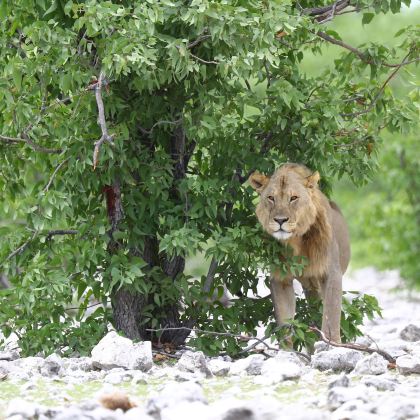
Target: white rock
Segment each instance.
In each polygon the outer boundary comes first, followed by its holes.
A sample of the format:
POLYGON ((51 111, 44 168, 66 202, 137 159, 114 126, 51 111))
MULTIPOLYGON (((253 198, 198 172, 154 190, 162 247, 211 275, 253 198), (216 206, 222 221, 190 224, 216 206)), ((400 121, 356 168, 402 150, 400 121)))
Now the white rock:
POLYGON ((262 355, 256 354, 258 355, 253 355, 250 357, 250 361, 246 369, 247 374, 252 375, 260 375, 261 373, 262 366, 266 358, 262 355))
POLYGON ((408 324, 400 333, 400 337, 404 340, 412 342, 419 341, 420 339, 420 327, 417 326, 413 324, 408 324))
POLYGON ((197 419, 204 420, 209 419, 211 412, 211 408, 206 404, 202 402, 198 401, 188 402, 190 401, 182 401, 176 405, 161 409, 159 420, 185 420, 189 419, 193 420, 197 419))
POLYGON ((92 350, 92 360, 93 366, 106 370, 118 367, 129 369, 138 369, 143 371, 147 371, 152 367, 153 362, 151 346, 151 342, 149 341, 134 343, 129 339, 118 335, 115 331, 110 331, 92 350))
POLYGON ((35 403, 26 401, 22 399, 15 399, 10 401, 7 408, 5 414, 4 412, 6 418, 15 415, 20 415, 26 418, 35 418, 39 413, 39 407, 35 403))
POLYGON ((227 375, 230 369, 232 363, 219 359, 212 359, 207 363, 208 367, 214 376, 223 376, 227 375))
POLYGON ((274 358, 277 360, 284 361, 288 361, 296 364, 302 367, 306 366, 309 362, 294 352, 291 351, 279 350, 276 354, 274 358))
POLYGON ((182 355, 178 362, 177 361, 176 367, 182 371, 187 372, 198 372, 208 377, 212 376, 212 374, 208 367, 204 354, 200 351, 196 352, 190 351, 185 351, 182 355))
POLYGON ((352 420, 384 420, 379 416, 370 412, 373 409, 371 404, 367 404, 361 400, 351 400, 343 404, 337 409, 332 413, 332 420, 341 420, 345 419, 352 420))
MULTIPOLYGON (((242 359, 237 360, 230 365, 229 375, 235 376, 238 375, 240 376, 249 374, 248 370, 249 368, 251 373, 261 369, 259 365, 264 361, 264 355, 254 354, 242 359)), ((254 372, 250 374, 255 374, 254 372)))
POLYGON ((265 361, 264 362, 261 369, 261 373, 262 377, 269 378, 272 384, 278 383, 286 380, 299 378, 301 375, 301 367, 297 364, 288 360, 284 360, 277 358, 272 358, 265 361))
POLYGON ((398 357, 396 361, 396 365, 399 372, 400 373, 404 375, 415 373, 420 373, 420 356, 406 355, 407 356, 398 357))
POLYGON ((156 417, 159 417, 160 413, 167 408, 175 406, 182 402, 198 402, 206 404, 207 402, 204 396, 203 390, 201 386, 194 382, 185 382, 181 383, 173 382, 166 385, 159 394, 149 399, 146 404, 146 409, 149 415, 156 417))
POLYGON ((388 338, 386 339, 378 340, 377 344, 371 345, 375 348, 377 347, 395 357, 399 357, 404 355, 408 353, 410 349, 410 343, 401 339, 397 338, 393 339, 388 338))
POLYGON ((367 386, 371 386, 375 388, 380 391, 394 391, 398 385, 398 381, 395 379, 391 379, 383 377, 372 376, 362 377, 362 383, 366 385, 367 386))
POLYGON ((327 343, 323 341, 318 341, 314 343, 314 353, 317 353, 330 350, 332 347, 327 343))
POLYGON ((342 371, 349 372, 353 370, 357 363, 363 356, 361 352, 355 350, 344 348, 334 348, 328 351, 322 351, 313 355, 311 361, 311 366, 318 369, 322 371, 331 369, 334 371, 342 371))
POLYGON ((0 351, 0 360, 9 361, 15 360, 19 358, 19 352, 16 350, 3 350, 5 351, 0 351))
POLYGON ((327 398, 327 402, 328 408, 332 411, 336 409, 346 402, 356 400, 360 400, 367 403, 368 399, 367 388, 364 386, 358 386, 356 387, 335 387, 331 389, 328 393, 327 398))
POLYGON ((154 418, 148 415, 145 410, 141 407, 134 407, 126 412, 124 416, 124 420, 154 420, 154 418))
POLYGON ((359 360, 355 366, 354 373, 360 374, 379 375, 387 372, 387 368, 388 364, 387 360, 377 353, 374 353, 370 355, 359 360))
POLYGON ((62 369, 62 364, 63 364, 62 360, 60 356, 56 354, 52 354, 46 358, 44 362, 41 366, 40 369, 40 373, 44 376, 50 377, 59 375, 62 369))
POLYGON ((115 385, 123 382, 127 382, 132 380, 132 376, 130 373, 126 372, 122 369, 112 369, 104 378, 104 382, 115 385))
POLYGON ((71 375, 75 372, 79 372, 76 374, 79 375, 80 371, 85 372, 91 372, 94 368, 92 363, 92 359, 88 357, 81 357, 77 358, 62 358, 63 363, 64 375, 71 375))
POLYGON ((403 420, 411 418, 418 418, 419 412, 416 407, 416 405, 418 402, 418 397, 414 399, 410 399, 403 396, 398 396, 398 398, 390 398, 387 396, 375 402, 375 412, 383 419, 403 420))
POLYGON ((216 403, 211 405, 212 413, 211 420, 227 419, 232 420, 247 420, 262 419, 273 420, 282 419, 281 414, 282 408, 281 403, 273 398, 265 397, 248 401, 242 401, 231 397, 222 400, 218 400, 216 403))
POLYGON ((329 389, 339 386, 340 387, 349 387, 350 383, 350 380, 348 376, 344 374, 342 374, 330 382, 328 386, 329 389))

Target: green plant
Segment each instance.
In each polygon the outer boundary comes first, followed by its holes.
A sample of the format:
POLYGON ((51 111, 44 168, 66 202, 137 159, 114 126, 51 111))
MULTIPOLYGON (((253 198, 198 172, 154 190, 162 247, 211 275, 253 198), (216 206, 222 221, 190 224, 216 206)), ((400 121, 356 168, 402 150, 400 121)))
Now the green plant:
MULTIPOLYGON (((269 172, 284 161, 299 161, 320 171, 327 191, 333 178, 347 173, 358 185, 366 181, 376 166, 375 155, 383 125, 399 131, 407 130, 417 117, 412 101, 393 97, 387 83, 418 56, 418 33, 412 28, 404 28, 398 49, 371 43, 343 55, 320 76, 309 77, 299 69, 303 56, 320 51, 321 44, 339 42, 339 35, 320 22, 334 17, 334 4, 321 13, 311 8, 325 2, 182 0, 113 1, 19 0, 0 4, 0 146, 3 156, 0 181, 2 208, 0 268, 11 284, 10 290, 0 291, 0 324, 6 335, 15 330, 26 354, 54 351, 57 347, 86 351, 94 337, 100 337, 109 321, 132 339, 158 339, 150 329, 197 325, 237 333, 254 331, 259 322, 268 319, 269 302, 237 299, 231 308, 225 309, 207 299, 224 284, 234 294, 244 296, 256 288, 258 271, 274 263, 283 268, 301 270, 301 262, 278 258, 284 251, 279 244, 262 236, 254 215, 254 196, 244 183, 253 169, 269 172), (201 279, 192 279, 184 274, 185 258, 203 250, 211 261, 209 273, 201 279), (88 305, 102 303, 104 308, 91 318, 84 315, 88 305), (69 307, 80 306, 77 316, 69 307), (110 300, 112 312, 105 304, 110 300)), ((366 24, 372 17, 365 13, 399 12, 401 1, 364 1, 356 2, 366 24)), ((177 344, 184 342, 188 330, 166 330, 159 339, 177 344)), ((216 339, 214 351, 221 349, 216 339)))

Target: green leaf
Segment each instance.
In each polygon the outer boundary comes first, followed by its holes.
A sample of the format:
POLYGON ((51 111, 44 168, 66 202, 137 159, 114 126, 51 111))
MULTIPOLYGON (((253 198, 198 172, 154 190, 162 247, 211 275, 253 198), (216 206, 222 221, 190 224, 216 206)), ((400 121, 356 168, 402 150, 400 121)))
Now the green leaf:
POLYGON ((375 15, 376 14, 372 13, 368 12, 369 13, 363 13, 362 23, 363 25, 368 24, 371 22, 375 15))

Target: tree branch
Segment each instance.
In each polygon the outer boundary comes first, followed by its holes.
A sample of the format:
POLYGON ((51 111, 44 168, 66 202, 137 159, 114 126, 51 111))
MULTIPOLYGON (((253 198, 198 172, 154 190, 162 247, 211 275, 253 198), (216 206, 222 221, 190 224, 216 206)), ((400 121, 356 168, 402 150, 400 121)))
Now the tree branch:
POLYGON ((56 229, 58 230, 51 230, 47 232, 46 239, 49 240, 54 236, 57 235, 75 235, 79 233, 78 230, 69 229, 71 230, 56 229))
POLYGON ((36 236, 38 232, 36 230, 31 237, 32 238, 30 238, 20 246, 12 252, 5 258, 1 264, 2 265, 7 261, 14 257, 15 256, 22 253, 28 246, 33 240, 36 236))
POLYGON ((319 23, 323 23, 324 19, 329 17, 329 16, 333 17, 337 13, 349 6, 350 6, 350 0, 339 0, 329 5, 321 7, 306 8, 302 10, 302 14, 311 16, 316 17, 316 21, 322 21, 319 23))
POLYGON ((68 162, 69 158, 67 158, 59 164, 57 166, 51 176, 48 182, 42 191, 44 193, 48 191, 56 175, 61 168, 65 164, 68 162))
POLYGON ((404 58, 403 60, 388 77, 382 85, 381 87, 369 105, 366 109, 361 111, 350 113, 344 113, 340 114, 341 116, 346 117, 352 117, 362 115, 370 112, 373 108, 378 100, 382 95, 384 90, 387 85, 395 76, 401 68, 405 65, 410 63, 406 61, 407 57, 409 56, 411 52, 409 52, 404 58))
POLYGON ((318 333, 322 341, 334 347, 347 348, 364 352, 372 354, 373 353, 378 353, 383 357, 389 362, 394 364, 396 362, 395 358, 388 353, 382 350, 378 349, 373 349, 369 347, 353 343, 337 343, 333 341, 326 337, 324 333, 316 327, 312 326, 314 327, 309 327, 309 330, 318 333))
MULTIPOLYGON (((354 54, 362 61, 368 64, 374 64, 374 62, 369 58, 360 50, 333 37, 332 37, 324 32, 318 30, 315 34, 319 37, 330 43, 341 47, 348 50, 354 54)), ((394 63, 381 62, 380 65, 391 68, 399 68, 403 65, 406 65, 420 61, 420 58, 416 58, 412 60, 403 60, 403 64, 399 63, 393 64, 394 63)), ((405 58, 407 58, 412 51, 410 51, 405 58)))
POLYGON ((218 266, 218 261, 213 257, 210 264, 206 278, 203 288, 203 291, 207 293, 209 292, 211 288, 214 281, 214 277, 218 266))
POLYGON ((113 145, 113 139, 114 135, 109 135, 107 128, 105 116, 104 107, 102 96, 102 86, 105 81, 104 74, 101 72, 98 80, 96 84, 91 88, 95 90, 95 94, 98 110, 98 123, 100 126, 102 132, 102 136, 99 140, 95 142, 93 157, 93 168, 96 169, 98 162, 100 148, 105 141, 113 145))
POLYGON ((219 62, 215 61, 208 61, 201 58, 195 55, 190 52, 190 55, 196 60, 202 63, 207 64, 214 64, 216 65, 221 64, 219 62))
POLYGON ((243 341, 247 341, 256 340, 258 343, 249 347, 253 349, 256 345, 260 343, 264 345, 268 349, 277 351, 278 349, 271 347, 263 340, 267 338, 261 339, 257 337, 251 336, 246 336, 241 334, 237 334, 225 332, 217 332, 199 329, 195 328, 181 327, 165 327, 167 328, 155 329, 146 329, 146 331, 153 332, 162 332, 174 330, 182 330, 192 332, 199 334, 204 334, 212 336, 221 336, 228 337, 237 338, 243 341))
MULTIPOLYGON (((211 35, 209 34, 202 34, 195 40, 191 42, 187 45, 187 49, 191 49, 197 45, 210 38, 211 38, 211 35)), ((204 32, 207 32, 207 30, 206 28, 204 32)))
POLYGON ((40 146, 32 141, 26 133, 25 133, 20 137, 12 137, 1 135, 0 136, 0 140, 6 143, 25 143, 35 151, 50 154, 58 154, 62 152, 62 149, 54 149, 46 148, 42 146, 40 146))

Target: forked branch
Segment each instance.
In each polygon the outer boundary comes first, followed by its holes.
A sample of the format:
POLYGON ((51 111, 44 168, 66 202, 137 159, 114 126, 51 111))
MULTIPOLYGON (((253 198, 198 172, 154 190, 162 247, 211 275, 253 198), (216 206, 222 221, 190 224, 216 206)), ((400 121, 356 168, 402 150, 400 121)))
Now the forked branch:
POLYGON ((100 126, 102 134, 101 138, 95 142, 93 157, 93 168, 96 169, 98 162, 100 149, 103 143, 107 142, 113 145, 113 139, 114 135, 110 135, 107 128, 105 116, 104 105, 102 97, 102 86, 105 80, 104 74, 101 71, 99 78, 97 82, 94 86, 95 94, 98 110, 98 123, 100 126))

